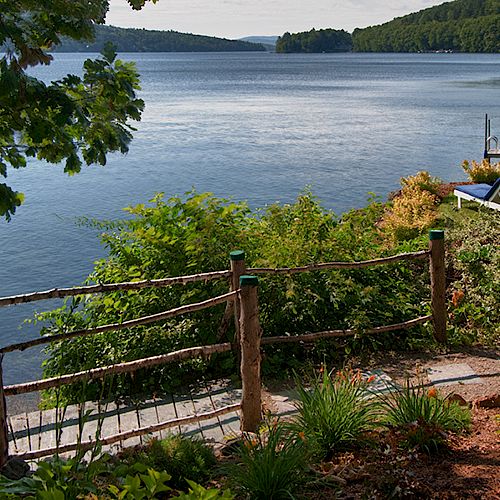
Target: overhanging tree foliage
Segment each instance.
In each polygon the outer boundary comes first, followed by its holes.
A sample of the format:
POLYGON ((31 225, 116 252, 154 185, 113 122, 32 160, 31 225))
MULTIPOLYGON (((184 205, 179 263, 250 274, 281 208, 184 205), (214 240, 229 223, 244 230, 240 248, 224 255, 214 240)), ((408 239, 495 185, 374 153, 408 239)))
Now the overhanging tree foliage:
MULTIPOLYGON (((100 59, 84 61, 83 77, 68 75, 62 79, 47 84, 27 73, 29 67, 51 64, 50 50, 60 44, 61 36, 79 40, 92 39, 95 24, 103 24, 110 3, 106 0, 0 0, 0 45, 4 51, 0 64, 0 175, 6 178, 9 168, 26 167, 28 156, 52 163, 65 162, 64 170, 69 174, 78 173, 83 164, 106 164, 106 154, 114 151, 127 152, 133 129, 128 120, 139 120, 145 103, 135 96, 140 83, 134 64, 118 61, 112 47, 105 48, 100 59)), ((8 220, 23 200, 23 194, 15 191, 5 183, 0 183, 0 215, 8 220)), ((128 0, 131 7, 138 10, 148 1, 154 2, 158 0, 128 0)))

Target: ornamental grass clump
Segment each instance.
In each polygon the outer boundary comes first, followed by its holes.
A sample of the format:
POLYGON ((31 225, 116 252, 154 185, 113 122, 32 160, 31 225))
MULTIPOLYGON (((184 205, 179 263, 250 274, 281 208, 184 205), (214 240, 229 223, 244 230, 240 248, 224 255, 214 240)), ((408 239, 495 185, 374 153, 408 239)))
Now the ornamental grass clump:
POLYGON ((382 406, 385 410, 383 421, 385 425, 401 432, 404 444, 412 448, 417 448, 429 453, 439 450, 446 442, 448 432, 461 432, 467 430, 471 423, 471 414, 469 408, 447 398, 442 397, 434 387, 428 391, 421 386, 413 386, 408 380, 404 387, 390 394, 381 396, 382 406))
POLYGON ((313 378, 309 388, 299 382, 297 388, 299 400, 297 406, 299 414, 292 424, 292 428, 298 433, 303 433, 306 441, 315 456, 320 459, 331 457, 333 453, 350 447, 361 441, 364 434, 375 426, 379 406, 373 400, 367 398, 367 387, 369 382, 362 379, 360 371, 355 373, 346 371, 333 374, 323 370, 319 378, 313 378))
POLYGON ((303 435, 297 436, 290 432, 289 427, 278 421, 276 422, 268 423, 256 434, 245 435, 243 443, 238 451, 238 463, 232 465, 227 469, 229 481, 239 492, 241 497, 259 500, 274 500, 294 498, 293 494, 300 484, 304 482, 304 468, 307 462, 307 453, 303 435))
POLYGON ((472 182, 479 183, 493 184, 500 176, 500 163, 491 163, 489 160, 485 159, 480 162, 477 162, 473 160, 470 162, 466 160, 463 161, 462 166, 463 170, 468 174, 469 178, 472 182))

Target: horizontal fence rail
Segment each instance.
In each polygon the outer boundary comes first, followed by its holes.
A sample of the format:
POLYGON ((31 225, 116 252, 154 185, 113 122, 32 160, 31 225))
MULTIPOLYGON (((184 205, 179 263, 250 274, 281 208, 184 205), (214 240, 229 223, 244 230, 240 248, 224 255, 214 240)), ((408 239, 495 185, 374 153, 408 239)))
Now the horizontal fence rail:
POLYGON ((385 333, 393 331, 408 329, 432 320, 432 315, 428 315, 422 317, 396 324, 385 326, 371 328, 364 330, 349 329, 343 330, 332 330, 320 332, 296 335, 284 336, 265 337, 261 339, 261 345, 267 345, 281 343, 309 343, 328 338, 338 338, 354 336, 358 334, 370 335, 373 334, 385 333))
POLYGON ((53 455, 57 453, 65 453, 76 450, 87 451, 93 449, 96 445, 103 446, 109 445, 135 437, 156 432, 181 425, 208 420, 222 416, 240 409, 241 405, 239 403, 224 407, 214 411, 199 414, 170 420, 149 426, 135 429, 103 438, 100 438, 96 441, 87 441, 43 449, 18 455, 18 458, 26 460, 32 460, 46 456, 53 455))
POLYGON ((106 292, 136 290, 155 287, 156 288, 167 287, 176 284, 185 284, 203 281, 208 281, 225 278, 230 278, 232 273, 228 270, 224 270, 185 276, 160 279, 146 280, 109 284, 100 284, 68 288, 56 288, 45 291, 36 292, 0 298, 0 307, 26 303, 50 299, 58 299, 73 296, 106 292))
POLYGON ((0 354, 20 350, 24 350, 30 347, 66 340, 73 338, 94 335, 113 331, 117 331, 148 324, 178 316, 184 314, 199 311, 226 302, 236 300, 237 294, 237 290, 223 295, 200 302, 178 307, 168 311, 157 313, 153 315, 143 317, 118 323, 105 325, 91 329, 85 330, 81 330, 50 336, 46 336, 26 342, 13 344, 0 348, 0 354))
POLYGON ((252 274, 295 274, 305 272, 330 270, 331 269, 353 269, 370 267, 380 265, 385 265, 401 261, 416 260, 422 260, 428 258, 430 252, 425 250, 417 252, 400 254, 390 257, 357 262, 336 262, 313 264, 291 268, 251 268, 247 271, 252 274))
POLYGON ((217 344, 187 348, 169 353, 127 362, 96 368, 74 373, 21 384, 12 385, 3 387, 5 396, 10 396, 44 390, 80 381, 85 381, 103 378, 108 375, 133 372, 143 368, 148 368, 176 361, 180 361, 197 357, 207 357, 213 354, 231 351, 233 347, 231 343, 226 343, 222 344, 217 344))

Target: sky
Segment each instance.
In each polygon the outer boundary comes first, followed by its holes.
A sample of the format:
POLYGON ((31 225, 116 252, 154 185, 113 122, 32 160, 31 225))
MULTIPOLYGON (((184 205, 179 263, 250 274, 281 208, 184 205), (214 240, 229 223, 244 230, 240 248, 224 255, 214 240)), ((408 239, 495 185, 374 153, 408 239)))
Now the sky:
POLYGON ((251 35, 280 35, 287 31, 294 32, 325 28, 344 29, 350 32, 357 27, 364 27, 385 22, 397 17, 435 5, 441 4, 445 0, 160 0, 155 4, 149 3, 139 12, 131 10, 126 0, 110 0, 110 9, 106 22, 114 26, 167 30, 231 38, 238 38, 251 35))

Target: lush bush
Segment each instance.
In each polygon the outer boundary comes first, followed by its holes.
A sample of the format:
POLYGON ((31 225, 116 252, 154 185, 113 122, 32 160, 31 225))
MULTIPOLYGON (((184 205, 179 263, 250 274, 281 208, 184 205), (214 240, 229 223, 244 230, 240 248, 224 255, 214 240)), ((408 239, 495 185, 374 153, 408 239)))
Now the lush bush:
POLYGON ((213 449, 205 444, 199 439, 176 434, 161 440, 153 439, 142 449, 126 449, 121 455, 121 461, 132 464, 138 461, 156 470, 166 471, 171 477, 169 483, 173 488, 184 489, 187 485, 186 480, 205 481, 209 476, 215 463, 215 458, 213 449))
POLYGON ((431 227, 438 217, 438 213, 437 209, 440 200, 436 193, 440 182, 438 179, 431 177, 428 172, 423 171, 418 173, 414 176, 410 176, 401 180, 402 189, 400 193, 393 199, 392 204, 387 210, 380 224, 381 228, 396 241, 408 240, 417 237, 431 227))
POLYGON ((443 398, 434 388, 428 391, 421 386, 412 386, 408 381, 403 388, 382 397, 382 404, 386 411, 384 420, 386 424, 399 430, 403 435, 404 441, 408 446, 417 447, 428 452, 438 450, 446 441, 446 431, 459 432, 468 429, 471 423, 471 415, 468 407, 460 406, 458 402, 443 398))
POLYGON ((471 181, 477 183, 482 183, 493 184, 500 176, 500 163, 493 163, 486 159, 483 159, 480 163, 473 160, 470 162, 466 160, 463 161, 462 166, 463 170, 467 173, 471 181))
MULTIPOLYGON (((161 278, 228 268, 228 253, 235 249, 245 249, 249 266, 283 267, 307 264, 313 262, 362 260, 392 253, 376 225, 383 212, 383 204, 373 200, 366 209, 349 211, 340 218, 322 207, 310 193, 305 192, 291 205, 274 205, 251 213, 245 204, 217 198, 209 194, 189 193, 184 200, 175 198, 165 201, 158 195, 148 207, 141 205, 130 209, 133 219, 115 223, 94 223, 103 231, 102 240, 109 250, 109 257, 98 262, 88 281, 103 283, 132 280, 161 278)), ((299 275, 261 277, 259 289, 260 317, 264 335, 269 336, 339 328, 365 328, 404 321, 425 313, 428 294, 428 278, 420 263, 400 263, 381 268, 305 273, 299 275)), ((190 346, 213 343, 221 339, 219 329, 224 311, 223 305, 198 313, 154 324, 50 345, 44 368, 46 377, 159 354, 190 346)), ((160 312, 227 292, 227 281, 221 281, 128 292, 115 292, 100 296, 87 296, 68 301, 64 307, 44 316, 48 323, 41 332, 47 335, 126 320, 160 312)), ((236 371, 233 356, 229 355, 212 356, 210 361, 197 360, 136 372, 133 377, 126 375, 115 376, 106 391, 119 396, 154 390, 171 390, 206 373, 216 377, 236 371)), ((299 347, 268 347, 264 370, 283 371, 301 365, 305 352, 299 347)), ((61 389, 61 399, 78 400, 84 392, 87 399, 97 398, 103 391, 100 381, 91 381, 83 388, 76 384, 61 389)), ((359 347, 387 342, 394 346, 394 334, 375 338, 357 337, 351 346, 359 347)), ((312 349, 313 355, 332 343, 325 342, 312 349)), ((234 333, 231 326, 224 336, 231 341, 234 333)), ((424 329, 415 329, 412 335, 428 335, 424 329)))
POLYGON ((300 483, 304 482, 304 470, 306 463, 306 448, 303 439, 292 435, 286 426, 279 422, 274 422, 265 425, 257 434, 245 435, 243 444, 239 447, 238 462, 227 469, 229 480, 239 492, 249 498, 256 500, 274 500, 294 498, 293 493, 300 483))
POLYGON ((447 263, 448 275, 454 279, 448 290, 450 309, 450 337, 451 341, 460 343, 464 341, 475 342, 479 341, 487 345, 497 346, 500 341, 500 310, 498 303, 500 292, 500 214, 492 210, 481 210, 479 216, 456 219, 448 232, 447 263))
POLYGON ((298 416, 293 420, 292 427, 296 433, 304 435, 310 449, 320 458, 329 458, 333 453, 357 443, 366 432, 374 427, 377 414, 377 407, 372 400, 367 399, 367 382, 363 381, 359 372, 354 373, 345 371, 334 374, 328 373, 325 369, 319 378, 314 378, 310 386, 304 386, 300 381, 297 388, 299 400, 297 404, 298 416))

